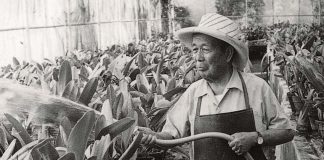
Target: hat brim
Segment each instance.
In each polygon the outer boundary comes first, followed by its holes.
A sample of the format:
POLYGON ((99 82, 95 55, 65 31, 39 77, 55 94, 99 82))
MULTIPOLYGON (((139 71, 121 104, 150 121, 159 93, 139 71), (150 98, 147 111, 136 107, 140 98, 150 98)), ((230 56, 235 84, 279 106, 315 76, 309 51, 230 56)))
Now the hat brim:
POLYGON ((233 67, 235 67, 240 70, 243 70, 247 64, 249 53, 247 45, 242 42, 231 37, 219 31, 215 30, 211 30, 210 28, 200 27, 187 27, 189 28, 184 28, 177 31, 175 34, 180 41, 190 48, 192 47, 193 38, 193 34, 198 33, 202 33, 223 41, 233 46, 237 53, 233 58, 233 67))

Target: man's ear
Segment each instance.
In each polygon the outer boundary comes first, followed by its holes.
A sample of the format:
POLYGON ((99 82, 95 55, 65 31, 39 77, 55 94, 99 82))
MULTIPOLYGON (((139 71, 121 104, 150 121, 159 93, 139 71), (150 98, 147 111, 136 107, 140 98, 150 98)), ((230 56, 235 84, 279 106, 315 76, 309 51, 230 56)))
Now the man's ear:
POLYGON ((230 46, 226 48, 226 53, 227 57, 226 58, 226 62, 230 62, 232 59, 235 51, 233 47, 231 46, 230 46))

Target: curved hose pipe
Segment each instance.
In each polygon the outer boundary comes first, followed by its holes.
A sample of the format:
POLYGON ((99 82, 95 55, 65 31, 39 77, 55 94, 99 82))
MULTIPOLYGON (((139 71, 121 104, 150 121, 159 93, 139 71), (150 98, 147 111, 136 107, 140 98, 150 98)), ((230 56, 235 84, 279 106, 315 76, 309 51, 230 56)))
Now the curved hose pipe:
MULTIPOLYGON (((216 132, 206 132, 208 133, 203 133, 191 136, 178 139, 168 140, 166 140, 156 139, 154 143, 161 146, 167 147, 171 147, 175 146, 189 142, 201 139, 208 138, 219 138, 224 139, 228 141, 232 141, 234 139, 230 135, 222 133, 216 132)), ((254 160, 252 157, 249 153, 246 153, 242 156, 244 156, 246 160, 254 160)))

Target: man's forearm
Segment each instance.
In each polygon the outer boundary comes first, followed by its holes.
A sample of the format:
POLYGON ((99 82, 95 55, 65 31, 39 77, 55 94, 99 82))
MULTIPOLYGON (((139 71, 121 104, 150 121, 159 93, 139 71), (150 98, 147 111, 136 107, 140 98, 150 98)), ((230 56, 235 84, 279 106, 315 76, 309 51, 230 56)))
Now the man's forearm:
POLYGON ((295 131, 291 129, 269 129, 271 130, 267 130, 259 133, 263 134, 262 135, 263 139, 264 140, 263 145, 270 145, 270 146, 282 144, 288 142, 292 140, 295 134, 295 131))

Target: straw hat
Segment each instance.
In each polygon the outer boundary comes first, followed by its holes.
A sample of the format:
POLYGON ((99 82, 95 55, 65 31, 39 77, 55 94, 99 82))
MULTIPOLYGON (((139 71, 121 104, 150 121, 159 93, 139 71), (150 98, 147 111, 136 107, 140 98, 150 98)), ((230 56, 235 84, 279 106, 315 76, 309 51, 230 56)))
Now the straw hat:
POLYGON ((185 28, 179 30, 175 33, 178 38, 187 46, 191 47, 194 33, 200 33, 205 34, 226 42, 235 48, 237 54, 234 55, 233 60, 233 66, 240 70, 244 69, 247 63, 248 57, 248 49, 247 45, 240 41, 239 38, 241 35, 241 31, 239 27, 235 22, 228 18, 224 16, 220 15, 216 13, 209 13, 202 16, 201 20, 198 26, 185 28))

